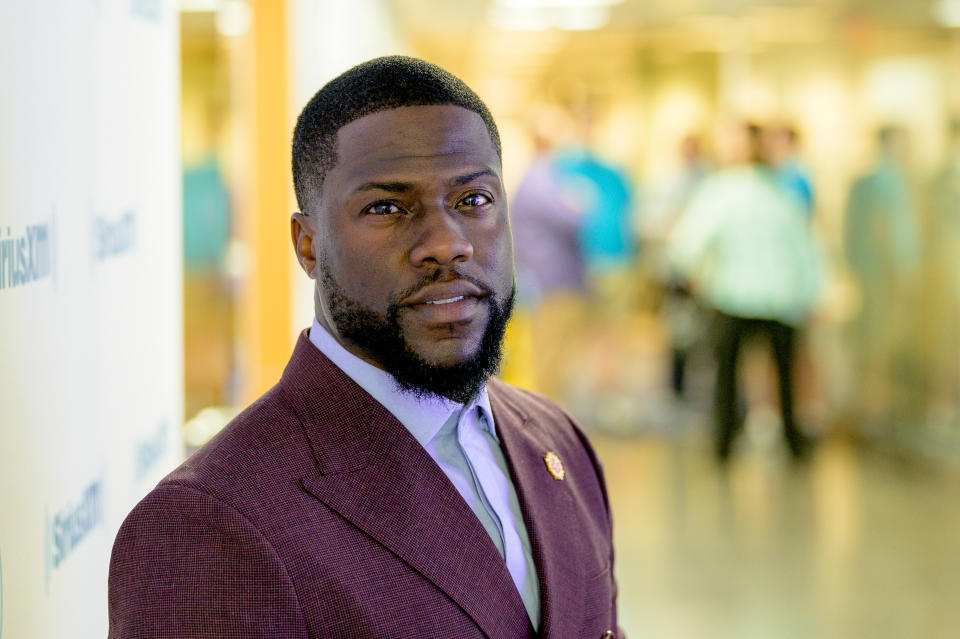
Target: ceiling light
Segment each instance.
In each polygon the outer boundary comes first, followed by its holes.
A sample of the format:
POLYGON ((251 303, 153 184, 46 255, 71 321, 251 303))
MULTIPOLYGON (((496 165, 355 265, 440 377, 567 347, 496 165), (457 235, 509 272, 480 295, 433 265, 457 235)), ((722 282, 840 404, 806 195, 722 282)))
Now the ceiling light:
POLYGON ((223 0, 180 0, 179 5, 180 12, 191 13, 212 13, 220 10, 223 4, 223 0))
POLYGON ((228 37, 240 36, 248 32, 252 22, 252 14, 250 6, 245 2, 241 0, 224 0, 221 7, 216 15, 215 22, 217 30, 221 35, 228 37))
MULTIPOLYGON (((509 31, 544 31, 554 29, 570 31, 579 31, 599 29, 609 23, 611 11, 609 6, 602 4, 572 4, 553 6, 517 6, 495 5, 491 7, 489 16, 492 23, 501 29, 509 31)), ((520 0, 509 0, 515 2, 520 0)))
POLYGON ((496 4, 504 7, 530 9, 553 8, 564 8, 607 7, 620 4, 625 0, 497 0, 496 4))

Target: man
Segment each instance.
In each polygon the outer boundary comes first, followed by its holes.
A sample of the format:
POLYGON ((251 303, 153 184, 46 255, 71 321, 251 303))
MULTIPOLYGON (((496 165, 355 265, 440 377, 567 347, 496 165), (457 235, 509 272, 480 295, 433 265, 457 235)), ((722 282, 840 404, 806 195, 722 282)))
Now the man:
POLYGON ((542 107, 533 112, 530 133, 534 154, 527 170, 512 194, 510 206, 518 285, 518 310, 513 317, 512 332, 530 324, 529 366, 532 377, 530 386, 549 396, 556 396, 568 389, 567 382, 577 377, 575 357, 571 357, 583 330, 586 307, 586 271, 579 240, 585 207, 556 166, 555 147, 565 114, 556 109, 542 107))
POLYGON ((110 637, 556 637, 614 637, 616 611, 609 510, 599 464, 584 436, 561 410, 544 399, 492 379, 513 297, 512 247, 501 173, 499 134, 486 107, 460 80, 433 65, 406 57, 389 57, 361 64, 330 82, 307 104, 296 125, 293 148, 294 183, 301 211, 291 221, 293 244, 300 264, 315 281, 315 324, 302 334, 280 382, 163 481, 130 514, 118 535, 109 572, 110 637))
POLYGON ((915 191, 910 169, 910 139, 908 130, 898 125, 884 125, 876 133, 877 155, 869 171, 855 180, 850 189, 844 219, 844 251, 857 287, 859 307, 847 329, 852 352, 858 419, 874 427, 896 419, 897 408, 893 402, 916 391, 923 383, 909 372, 922 366, 917 359, 920 351, 909 341, 909 332, 921 303, 917 293, 922 290, 919 278, 921 262, 920 230, 915 191))
POLYGON ((797 154, 798 136, 796 129, 789 125, 779 124, 765 129, 763 133, 764 154, 778 181, 783 188, 798 199, 808 220, 812 220, 814 209, 814 199, 815 195, 811 176, 809 171, 801 161, 797 154))
POLYGON ((757 333, 769 338, 776 364, 784 439, 795 460, 806 458, 810 443, 795 421, 793 407, 794 365, 797 335, 818 304, 825 281, 819 246, 798 200, 782 189, 763 161, 761 128, 748 122, 730 122, 719 127, 716 145, 722 169, 701 181, 671 235, 670 255, 675 268, 715 313, 715 343, 717 366, 715 389, 715 451, 721 464, 728 461, 740 426, 736 411, 738 363, 743 344, 757 333))

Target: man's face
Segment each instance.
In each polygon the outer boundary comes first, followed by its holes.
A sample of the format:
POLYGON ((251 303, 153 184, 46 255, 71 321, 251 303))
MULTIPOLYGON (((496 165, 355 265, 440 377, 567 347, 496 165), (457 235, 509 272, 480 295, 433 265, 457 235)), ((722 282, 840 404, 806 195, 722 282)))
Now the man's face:
POLYGON ((378 112, 345 125, 337 135, 337 164, 327 172, 319 201, 310 216, 293 216, 294 240, 302 266, 317 280, 317 318, 350 352, 396 375, 389 333, 394 332, 404 348, 422 364, 441 372, 469 365, 490 346, 492 336, 499 352, 499 335, 488 335, 492 319, 502 333, 513 291, 512 245, 499 159, 482 118, 465 108, 444 105, 407 107, 378 112))

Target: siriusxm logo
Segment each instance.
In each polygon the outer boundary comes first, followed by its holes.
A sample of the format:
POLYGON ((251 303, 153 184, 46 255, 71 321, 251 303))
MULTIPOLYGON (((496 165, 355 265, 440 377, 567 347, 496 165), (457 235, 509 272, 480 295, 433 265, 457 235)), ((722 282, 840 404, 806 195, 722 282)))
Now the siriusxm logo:
POLYGON ((0 238, 0 290, 22 286, 52 276, 52 232, 49 223, 28 225, 22 235, 12 235, 10 226, 6 227, 6 237, 0 238))
POLYGON ((47 579, 49 584, 50 571, 58 569, 83 541, 95 527, 103 523, 105 515, 103 480, 98 479, 86 487, 77 502, 64 505, 52 517, 48 515, 46 524, 48 540, 47 557, 47 579))
POLYGON ((93 251, 94 261, 102 261, 131 251, 136 245, 136 216, 132 210, 128 210, 117 220, 110 220, 103 216, 98 216, 93 219, 93 251))
POLYGON ((168 422, 164 420, 159 423, 154 432, 135 443, 135 461, 134 474, 135 480, 139 481, 147 474, 164 455, 168 448, 168 422))

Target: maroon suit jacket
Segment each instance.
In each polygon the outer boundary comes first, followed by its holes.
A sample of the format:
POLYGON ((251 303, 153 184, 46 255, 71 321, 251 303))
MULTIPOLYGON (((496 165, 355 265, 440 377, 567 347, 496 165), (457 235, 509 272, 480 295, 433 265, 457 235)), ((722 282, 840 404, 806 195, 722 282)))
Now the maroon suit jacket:
MULTIPOLYGON (((168 476, 133 509, 116 537, 109 573, 110 638, 358 638, 363 637, 528 639, 535 635, 506 565, 482 525, 451 483, 413 436, 383 407, 316 349, 303 333, 279 383, 168 476)), ((488 388, 493 413, 530 536, 541 592, 542 616, 539 636, 556 639, 599 638, 616 624, 610 517, 600 466, 587 440, 566 414, 546 399, 491 379, 488 388), (542 459, 549 450, 558 454, 566 470, 564 480, 553 479, 542 459)))

